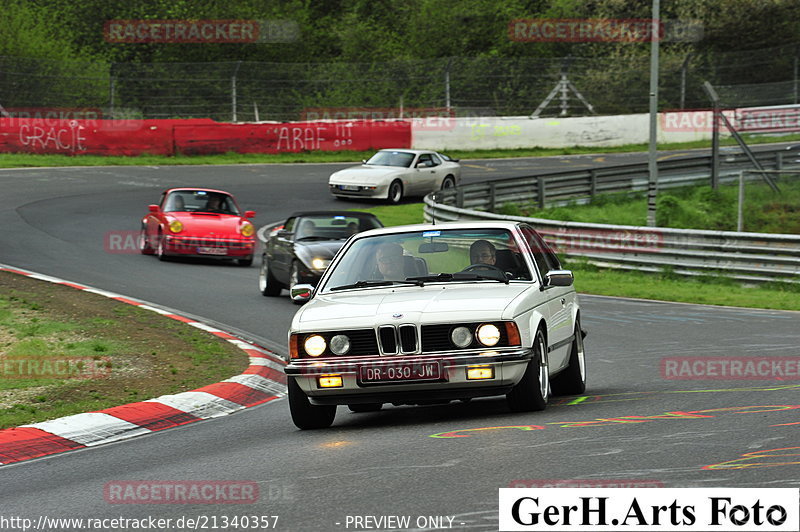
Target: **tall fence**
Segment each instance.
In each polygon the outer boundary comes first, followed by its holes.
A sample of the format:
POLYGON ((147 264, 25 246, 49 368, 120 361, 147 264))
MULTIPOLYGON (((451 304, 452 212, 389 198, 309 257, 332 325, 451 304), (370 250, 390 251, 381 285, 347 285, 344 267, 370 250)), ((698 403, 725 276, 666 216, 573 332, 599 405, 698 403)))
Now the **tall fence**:
MULTIPOLYGON (((647 190, 647 164, 643 163, 507 179, 466 185, 433 193, 425 198, 425 220, 440 222, 463 220, 498 219, 525 221, 531 224, 560 252, 569 257, 581 257, 598 266, 646 271, 658 271, 667 267, 682 275, 698 275, 721 272, 728 277, 746 281, 800 281, 800 235, 790 235, 643 227, 560 221, 499 214, 493 211, 503 204, 531 204, 543 206, 573 201, 584 201, 601 192, 633 192, 647 190)), ((711 156, 698 156, 659 162, 659 189, 710 182, 711 156)), ((756 157, 765 169, 798 168, 797 151, 771 148, 757 152, 756 157)), ((721 182, 734 182, 742 171, 752 168, 744 155, 733 152, 724 157, 721 182)))
MULTIPOLYGON (((344 109, 357 114, 351 118, 396 118, 419 109, 445 109, 454 116, 530 116, 564 78, 579 91, 597 114, 611 115, 647 112, 649 99, 649 58, 646 53, 626 57, 604 58, 454 58, 365 63, 274 63, 243 61, 196 63, 65 63, 15 57, 0 57, 0 105, 6 108, 57 107, 92 107, 102 109, 105 116, 112 118, 210 118, 220 121, 289 121, 327 118, 344 109), (382 116, 357 115, 359 108, 366 113, 384 109, 382 116)), ((700 85, 704 80, 727 88, 721 91, 725 106, 797 103, 798 46, 791 46, 716 55, 712 58, 689 53, 662 53, 661 64, 660 109, 709 108, 709 102, 700 85), (749 86, 744 93, 734 86, 747 81, 749 86)), ((573 92, 567 92, 568 99, 562 102, 560 93, 540 116, 591 114, 573 92)))

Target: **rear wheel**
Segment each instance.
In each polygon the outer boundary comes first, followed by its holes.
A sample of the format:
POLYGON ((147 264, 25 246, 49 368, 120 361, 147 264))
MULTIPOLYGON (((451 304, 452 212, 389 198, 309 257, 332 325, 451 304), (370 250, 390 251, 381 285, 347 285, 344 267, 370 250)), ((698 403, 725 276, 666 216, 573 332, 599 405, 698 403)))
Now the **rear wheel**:
POLYGON ((270 270, 266 257, 262 256, 262 261, 259 273, 259 291, 265 296, 274 297, 280 295, 282 287, 273 276, 270 270))
POLYGON ((352 404, 347 406, 352 412, 357 413, 375 412, 382 409, 382 403, 363 403, 359 404, 352 404))
POLYGON ((390 184, 388 192, 388 202, 392 204, 398 204, 402 200, 403 194, 403 185, 399 180, 395 180, 390 184))
POLYGON ((507 401, 511 410, 517 412, 540 411, 546 408, 549 398, 550 385, 549 378, 549 371, 545 340, 543 332, 540 328, 535 335, 533 347, 534 354, 521 380, 507 395, 507 401))
POLYGON ((444 179, 442 183, 441 188, 442 190, 455 187, 455 181, 453 177, 448 175, 444 179))
POLYGON ((585 355, 582 330, 580 326, 580 321, 576 319, 575 330, 575 336, 572 343, 568 367, 553 379, 551 386, 553 395, 579 395, 584 393, 586 388, 586 376, 585 355))
POLYGON ((336 412, 336 405, 312 405, 306 395, 297 383, 295 378, 289 377, 287 380, 289 403, 291 416, 294 423, 297 427, 304 430, 311 429, 327 428, 332 425, 336 412))

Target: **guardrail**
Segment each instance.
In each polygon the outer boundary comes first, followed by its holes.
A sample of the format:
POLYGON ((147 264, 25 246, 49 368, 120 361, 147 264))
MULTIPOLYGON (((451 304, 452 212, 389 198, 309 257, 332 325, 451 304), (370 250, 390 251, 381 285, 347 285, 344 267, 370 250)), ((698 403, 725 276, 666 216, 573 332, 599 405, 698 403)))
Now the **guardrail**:
MULTIPOLYGON (((467 185, 430 194, 424 200, 425 220, 446 221, 486 219, 524 221, 536 228, 557 251, 569 257, 585 257, 590 263, 603 267, 647 271, 658 271, 668 268, 681 275, 698 275, 721 273, 732 278, 752 282, 775 281, 800 282, 800 235, 793 235, 644 227, 559 221, 498 214, 489 211, 504 203, 548 205, 570 201, 588 200, 595 194, 602 192, 626 192, 645 191, 647 186, 647 164, 643 163, 500 180, 467 185)), ((659 188, 666 188, 693 184, 710 179, 711 156, 659 161, 659 188)), ((761 150, 755 154, 764 167, 781 169, 790 166, 797 166, 794 153, 784 149, 761 150), (792 159, 786 160, 786 153, 792 154, 792 159)), ((749 163, 743 154, 729 153, 720 174, 723 182, 736 180, 749 163)))

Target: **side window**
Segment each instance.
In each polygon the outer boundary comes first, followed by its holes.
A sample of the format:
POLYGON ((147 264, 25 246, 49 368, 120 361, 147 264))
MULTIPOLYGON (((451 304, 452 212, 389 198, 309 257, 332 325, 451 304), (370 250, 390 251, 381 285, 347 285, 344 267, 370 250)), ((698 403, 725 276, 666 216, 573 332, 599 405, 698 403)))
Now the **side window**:
POLYGON ((433 162, 435 167, 441 164, 442 162, 440 158, 435 154, 431 154, 431 159, 433 162))
POLYGON ((166 192, 163 192, 160 199, 159 204, 163 209, 164 206, 164 201, 166 196, 166 192))
POLYGON ((296 218, 289 218, 284 225, 284 230, 288 232, 293 232, 296 218))
POLYGON ((557 257, 550 248, 544 241, 539 234, 529 227, 523 227, 522 232, 531 250, 540 273, 543 279, 545 274, 551 270, 561 269, 560 263, 557 257))
POLYGON ((433 166, 434 164, 431 158, 431 154, 422 154, 421 156, 420 154, 417 164, 418 166, 427 167, 433 166))

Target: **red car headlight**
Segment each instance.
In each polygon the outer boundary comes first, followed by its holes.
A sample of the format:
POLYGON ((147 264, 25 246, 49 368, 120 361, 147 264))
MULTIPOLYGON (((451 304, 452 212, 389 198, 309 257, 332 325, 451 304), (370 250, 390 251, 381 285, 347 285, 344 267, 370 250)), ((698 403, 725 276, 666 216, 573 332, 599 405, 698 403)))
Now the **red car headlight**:
POLYGON ((240 230, 241 234, 246 237, 250 237, 254 235, 255 230, 254 226, 249 222, 244 222, 241 227, 240 230))
POLYGON ((170 232, 171 231, 174 233, 180 233, 184 228, 183 224, 179 221, 178 220, 174 220, 169 223, 170 232))

